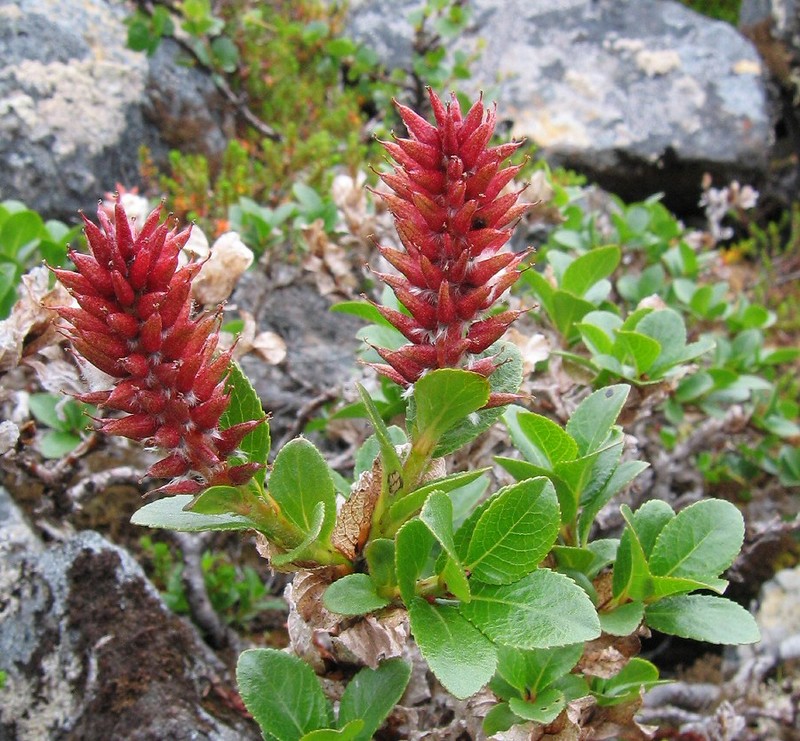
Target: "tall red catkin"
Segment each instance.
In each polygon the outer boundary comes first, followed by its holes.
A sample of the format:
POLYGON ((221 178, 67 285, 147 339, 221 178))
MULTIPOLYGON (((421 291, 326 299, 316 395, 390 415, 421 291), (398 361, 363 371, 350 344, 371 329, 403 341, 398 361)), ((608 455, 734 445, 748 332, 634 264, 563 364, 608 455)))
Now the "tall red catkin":
POLYGON ((194 494, 213 484, 245 484, 260 466, 256 464, 229 465, 227 461, 245 436, 264 420, 247 421, 221 431, 219 420, 231 401, 225 385, 231 362, 230 351, 218 352, 220 315, 204 312, 192 316, 191 282, 201 267, 197 262, 179 268, 179 253, 189 238, 191 227, 179 232, 161 222, 161 206, 153 210, 138 231, 120 203, 115 203, 113 222, 101 207, 98 211, 99 226, 83 216, 90 254, 69 252, 76 271, 57 269, 53 272, 78 303, 78 307, 58 307, 57 312, 70 326, 68 333, 76 352, 94 366, 117 380, 113 389, 81 395, 78 399, 124 413, 123 417, 102 421, 100 432, 123 436, 170 451, 147 471, 148 476, 173 479, 157 492, 194 494))
MULTIPOLYGON (((454 94, 446 104, 429 89, 436 126, 403 105, 394 103, 408 131, 408 137, 382 143, 395 162, 394 170, 379 175, 394 193, 378 193, 393 214, 404 251, 381 245, 377 249, 401 275, 375 273, 390 287, 411 316, 384 306, 375 307, 410 342, 396 350, 375 348, 386 364, 372 364, 380 373, 406 388, 431 368, 462 367, 488 376, 498 367, 495 358, 475 358, 498 340, 522 311, 505 311, 486 318, 485 313, 518 278, 520 262, 529 254, 500 251, 510 238, 515 224, 531 204, 517 204, 519 191, 501 194, 522 166, 500 166, 522 143, 517 141, 488 147, 497 120, 494 108, 486 109, 479 98, 464 116, 454 94)), ((497 396, 489 404, 504 402, 497 396)))

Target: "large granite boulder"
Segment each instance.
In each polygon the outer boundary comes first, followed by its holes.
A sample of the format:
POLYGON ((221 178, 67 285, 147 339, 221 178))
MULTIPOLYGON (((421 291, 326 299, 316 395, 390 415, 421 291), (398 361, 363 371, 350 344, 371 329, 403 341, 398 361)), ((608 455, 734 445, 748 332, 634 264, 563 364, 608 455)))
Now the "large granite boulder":
MULTIPOLYGON (((703 172, 710 172, 720 184, 735 178, 756 183, 765 173, 772 132, 759 57, 753 45, 730 25, 707 18, 672 0, 473 0, 471 25, 455 47, 480 52, 480 61, 472 65, 473 78, 464 86, 482 90, 501 103, 501 116, 509 119, 513 135, 530 137, 546 160, 582 171, 608 189, 632 199, 665 190, 669 203, 681 211, 696 206, 703 172)), ((350 4, 349 33, 374 48, 390 67, 408 66, 413 30, 400 20, 421 3, 414 0, 353 0, 350 4)))
POLYGON ((171 146, 219 157, 225 145, 225 135, 229 122, 211 79, 197 70, 177 64, 177 46, 164 42, 152 59, 126 48, 126 5, 108 0, 0 0, 0 167, 0 200, 14 198, 50 217, 74 220, 77 208, 91 208, 104 193, 114 189, 117 183, 130 187, 139 183, 139 149, 145 144, 159 162, 171 146))
POLYGON ((171 613, 134 559, 93 531, 85 531, 60 544, 44 546, 6 492, 0 488, 0 667, 8 674, 0 703, 0 739, 23 741, 64 738, 92 741, 124 740, 129 741, 244 741, 261 737, 255 725, 234 708, 231 676, 189 623, 171 613))

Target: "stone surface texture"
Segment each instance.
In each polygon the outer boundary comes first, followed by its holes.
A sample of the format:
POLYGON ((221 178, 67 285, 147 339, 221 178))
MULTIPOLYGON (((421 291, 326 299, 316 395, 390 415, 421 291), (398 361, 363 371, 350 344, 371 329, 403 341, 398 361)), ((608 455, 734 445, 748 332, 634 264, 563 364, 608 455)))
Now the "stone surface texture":
POLYGON ((169 146, 219 156, 224 146, 223 131, 227 125, 211 81, 199 71, 177 65, 175 47, 164 43, 152 59, 126 48, 125 3, 95 0, 0 0, 0 173, 0 199, 16 198, 47 216, 73 220, 78 207, 90 209, 105 192, 113 190, 118 183, 130 187, 139 181, 139 149, 147 145, 157 160, 164 157, 169 146))
MULTIPOLYGON (((702 16, 671 0, 474 0, 471 26, 456 47, 481 53, 465 92, 483 89, 486 95, 501 102, 501 116, 509 121, 512 135, 530 137, 547 161, 572 167, 598 180, 601 185, 624 196, 638 198, 663 190, 677 207, 695 206, 702 172, 710 171, 718 182, 730 180, 758 181, 765 172, 772 131, 759 56, 751 43, 732 26, 702 16)), ((390 66, 407 66, 411 51, 411 27, 398 21, 421 3, 411 0, 353 0, 348 32, 373 47, 390 66)))
POLYGON ((167 738, 179 741, 237 741, 260 738, 255 726, 222 702, 214 688, 232 689, 231 678, 191 625, 169 611, 132 556, 93 531, 85 531, 60 544, 44 546, 6 492, 0 488, 0 654, 7 677, 0 704, 0 740, 33 741, 56 739, 154 741, 167 738))

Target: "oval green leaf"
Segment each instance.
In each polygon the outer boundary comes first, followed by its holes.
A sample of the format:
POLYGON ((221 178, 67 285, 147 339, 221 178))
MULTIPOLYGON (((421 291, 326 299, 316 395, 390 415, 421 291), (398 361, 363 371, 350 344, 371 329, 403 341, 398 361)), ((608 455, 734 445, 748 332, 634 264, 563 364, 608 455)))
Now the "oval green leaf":
POLYGON ((486 584, 478 582, 473 585, 471 602, 460 605, 461 613, 492 640, 500 644, 522 648, 546 648, 591 640, 600 635, 600 623, 593 604, 585 592, 566 576, 546 569, 540 569, 511 584, 505 585, 486 584))
POLYGON ((552 483, 543 477, 523 481, 505 488, 495 496, 476 524, 464 561, 474 580, 495 584, 508 584, 521 578, 535 569, 549 551, 557 537, 561 520, 557 496, 552 483))

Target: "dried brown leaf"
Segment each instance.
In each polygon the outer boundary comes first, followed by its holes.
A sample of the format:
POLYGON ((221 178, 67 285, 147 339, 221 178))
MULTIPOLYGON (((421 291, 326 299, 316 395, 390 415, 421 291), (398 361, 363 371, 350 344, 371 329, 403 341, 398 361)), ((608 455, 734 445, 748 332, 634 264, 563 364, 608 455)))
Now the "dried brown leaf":
POLYGON ((616 675, 628 662, 632 657, 638 654, 641 646, 638 636, 634 635, 620 637, 603 634, 598 638, 587 643, 583 654, 577 666, 583 674, 604 678, 610 678, 616 675))
POLYGON ((361 474, 350 496, 343 504, 338 514, 331 538, 331 544, 350 560, 354 561, 361 552, 370 532, 375 504, 381 492, 382 468, 380 457, 375 459, 371 469, 361 474))
POLYGON ((212 246, 209 259, 205 261, 199 273, 192 284, 192 294, 199 303, 206 305, 217 305, 227 300, 233 291, 241 275, 250 267, 254 259, 253 253, 243 242, 238 232, 228 232, 221 235, 212 246))
POLYGON ((303 268, 313 274, 317 287, 321 295, 339 294, 348 297, 353 295, 357 286, 356 269, 344 248, 335 242, 331 241, 324 229, 323 221, 317 219, 302 232, 308 248, 308 253, 303 262, 303 268))
POLYGON ((410 634, 407 612, 400 607, 365 616, 340 632, 338 636, 333 637, 332 642, 337 656, 343 659, 347 658, 375 669, 382 660, 402 656, 410 634))
POLYGON ((59 341, 54 324, 56 316, 50 307, 70 305, 73 301, 71 297, 59 282, 51 289, 49 285, 49 271, 45 266, 39 266, 22 276, 18 300, 12 308, 10 315, 0 323, 0 372, 5 372, 17 366, 23 357, 33 355, 42 348, 59 341))
POLYGON ((510 327, 505 334, 503 338, 516 345, 521 354, 523 362, 523 374, 526 375, 533 373, 536 365, 545 360, 550 356, 551 348, 549 341, 544 334, 540 333, 529 335, 520 331, 514 327, 510 327))

